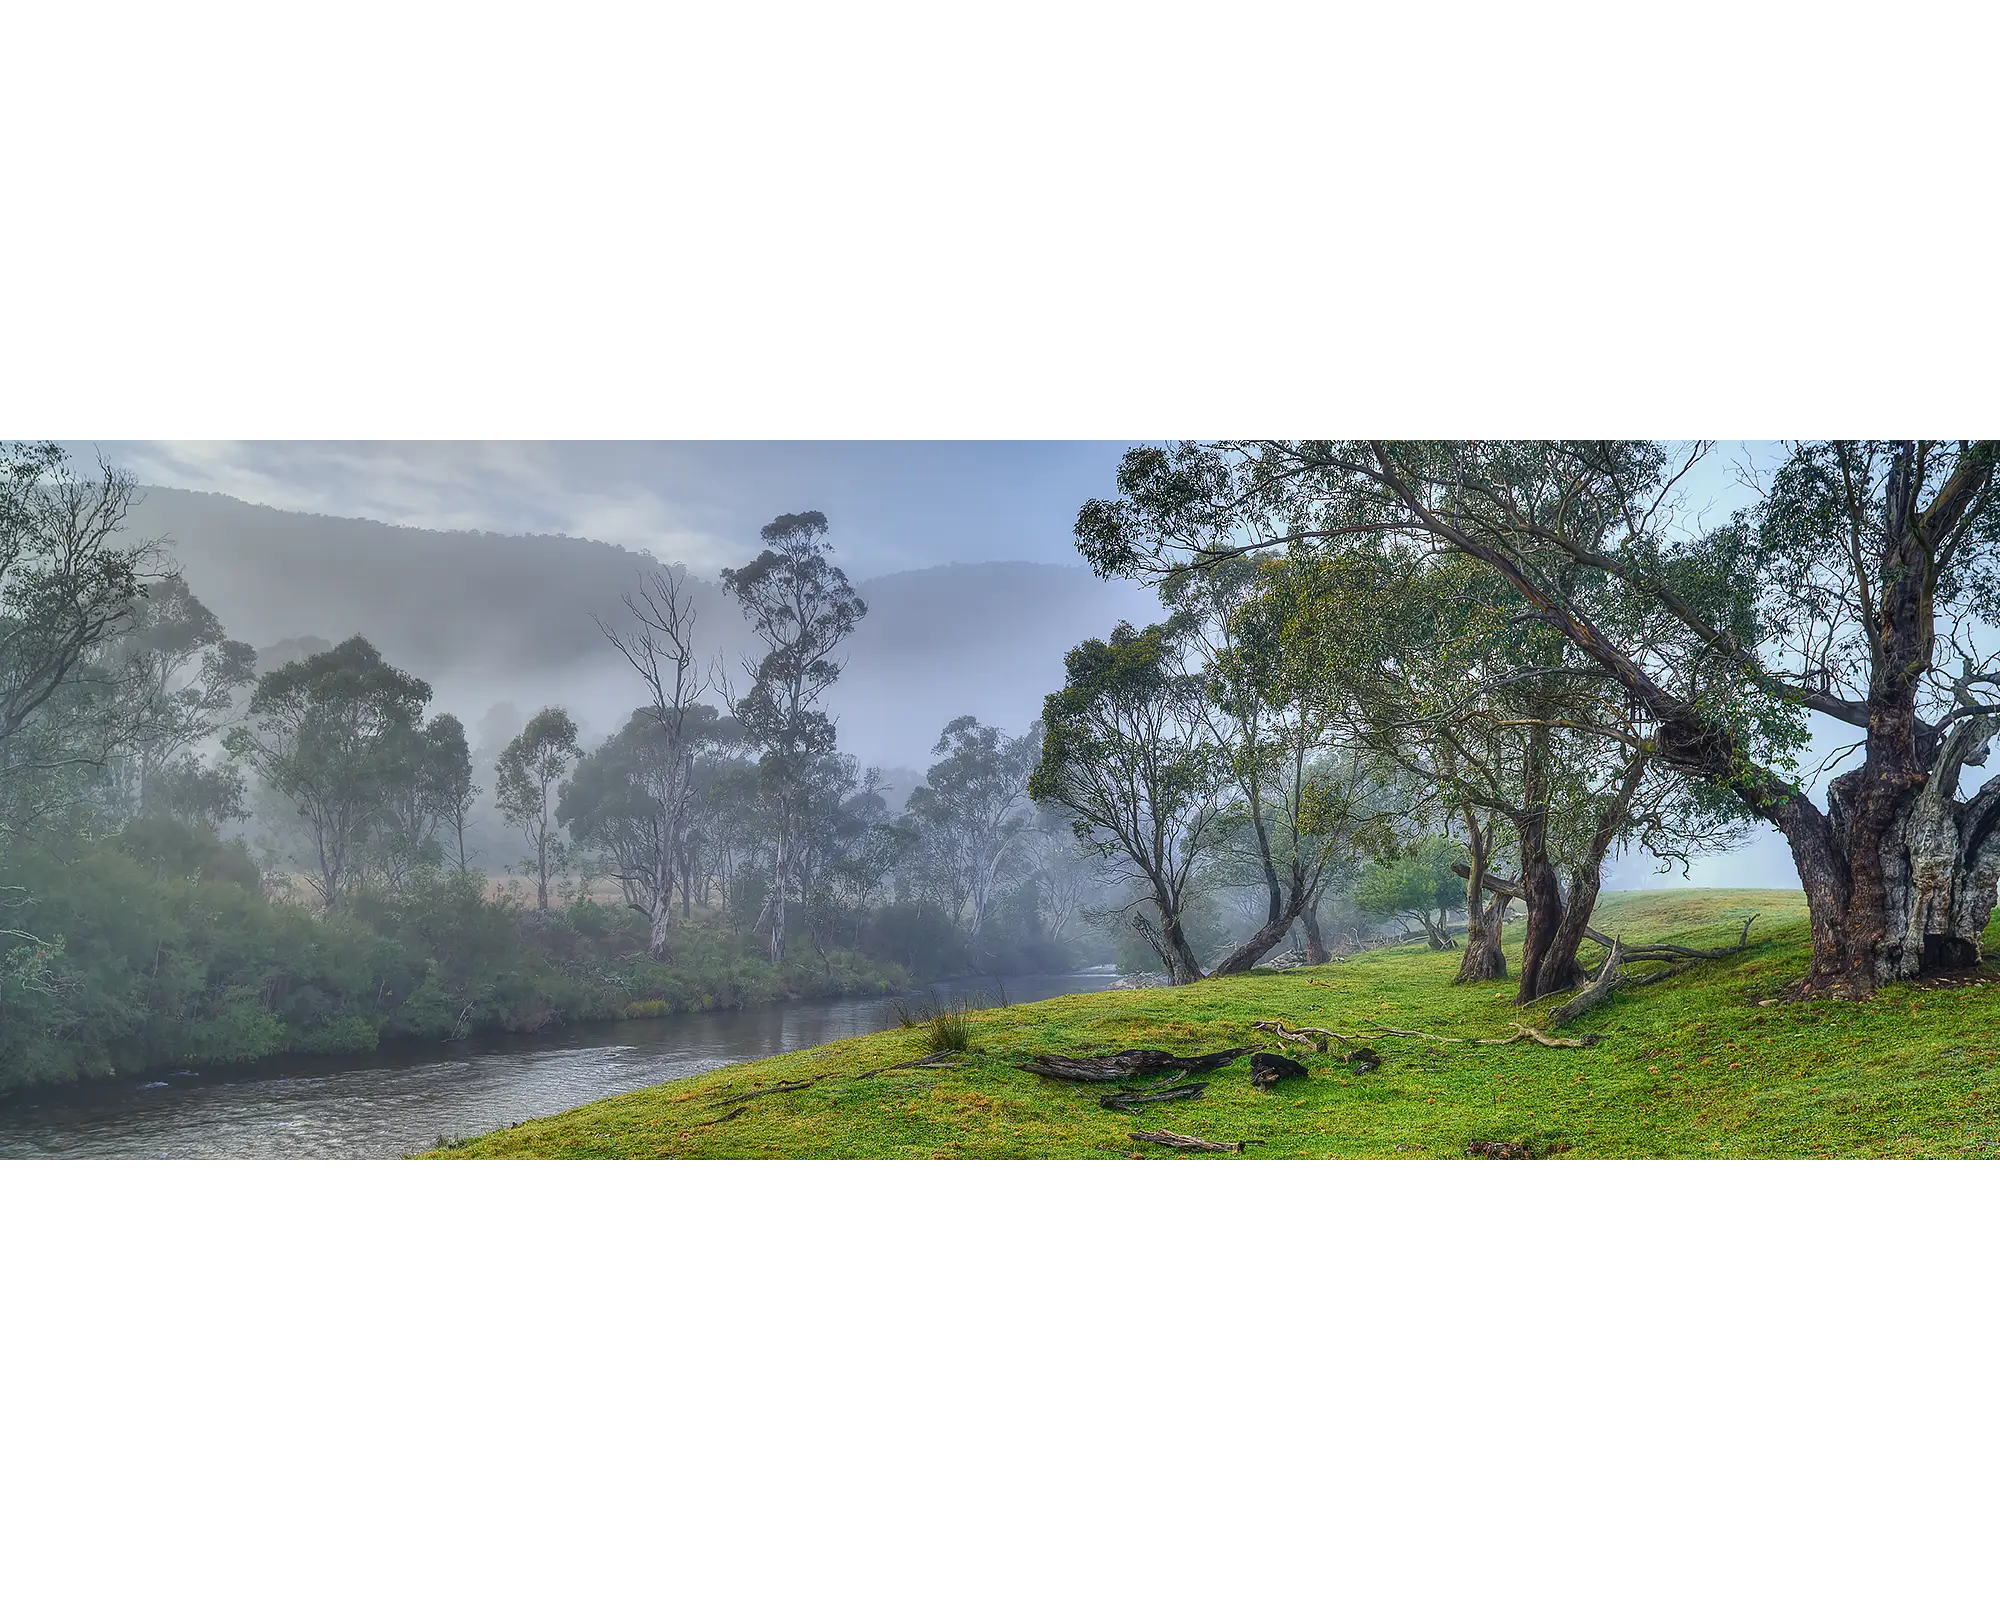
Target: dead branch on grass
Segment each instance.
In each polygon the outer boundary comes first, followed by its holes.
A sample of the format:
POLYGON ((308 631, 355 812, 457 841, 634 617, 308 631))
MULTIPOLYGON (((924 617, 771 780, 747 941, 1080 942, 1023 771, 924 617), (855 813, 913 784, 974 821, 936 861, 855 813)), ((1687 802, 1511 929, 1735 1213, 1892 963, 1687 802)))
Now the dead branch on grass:
POLYGON ((1177 1150, 1206 1153, 1241 1153, 1247 1144, 1261 1141, 1216 1142, 1163 1130, 1150 1131, 1135 1131, 1129 1136, 1136 1141, 1154 1144, 1177 1150))

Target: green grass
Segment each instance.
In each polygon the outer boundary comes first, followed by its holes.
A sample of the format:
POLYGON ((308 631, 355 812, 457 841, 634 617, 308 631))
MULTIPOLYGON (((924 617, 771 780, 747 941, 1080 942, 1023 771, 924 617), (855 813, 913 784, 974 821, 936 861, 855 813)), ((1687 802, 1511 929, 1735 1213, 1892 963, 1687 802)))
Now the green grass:
POLYGON ((896 1029, 665 1084, 516 1126, 435 1153, 443 1157, 1000 1158, 1168 1158, 1130 1141, 1132 1129, 1167 1129, 1222 1141, 1260 1140, 1237 1159, 1462 1157, 1469 1140, 1510 1140, 1552 1158, 1986 1156, 2000 1150, 2000 987, 1887 989, 1868 1001, 1763 1004, 1805 971, 1808 947, 1802 896, 1761 890, 1606 894, 1596 925, 1608 931, 1710 945, 1732 938, 1744 914, 1761 912, 1749 951, 1611 1001, 1566 1033, 1602 1032, 1590 1049, 1472 1048, 1393 1038, 1375 1041, 1385 1066, 1358 1079, 1333 1055, 1309 1055, 1310 1075, 1258 1092, 1240 1062, 1212 1075, 1206 1097, 1123 1114, 1099 1109, 1098 1091, 1043 1080, 1012 1065, 1038 1053, 1097 1054, 1142 1044, 1190 1053, 1232 1046, 1280 1048, 1250 1025, 1262 1017, 1356 1033, 1381 1024, 1448 1034, 1502 1036, 1519 1021, 1541 1024, 1553 1003, 1517 1011, 1511 985, 1451 986, 1459 955, 1402 946, 1300 973, 1212 980, 1191 987, 1088 994, 969 1014, 969 1046, 958 1060, 860 1080, 857 1074, 927 1054, 924 1029, 896 1029), (731 1094, 825 1074, 812 1087, 721 1105, 731 1094))

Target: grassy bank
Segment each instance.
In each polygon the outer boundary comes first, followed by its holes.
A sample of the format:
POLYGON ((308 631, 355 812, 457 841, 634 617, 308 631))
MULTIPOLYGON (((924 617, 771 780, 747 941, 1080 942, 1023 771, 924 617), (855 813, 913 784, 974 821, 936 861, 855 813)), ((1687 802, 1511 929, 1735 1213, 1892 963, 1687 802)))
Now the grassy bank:
POLYGON ((1606 1003, 1585 1024, 1605 1037, 1590 1049, 1476 1048, 1393 1038, 1376 1042, 1385 1065, 1361 1077, 1331 1055, 1309 1055, 1310 1076, 1256 1091, 1242 1062, 1213 1074, 1205 1098, 1120 1113, 1099 1108, 1098 1091, 1048 1081, 1014 1067, 1035 1053, 1096 1054, 1142 1045, 1192 1053, 1232 1046, 1275 1047, 1250 1025, 1266 1017, 1353 1033, 1379 1024, 1445 1034, 1497 1036, 1545 1019, 1549 1005, 1517 1011, 1506 986, 1452 987, 1458 956, 1404 946, 1303 973, 1214 980, 1191 987, 1079 995, 971 1015, 969 1049, 949 1062, 865 1078, 858 1075, 926 1054, 920 1030, 897 1029, 675 1082, 497 1132, 438 1154, 469 1157, 1058 1157, 1124 1159, 1151 1150, 1130 1140, 1133 1129, 1165 1129, 1221 1141, 1257 1140, 1241 1158, 1462 1157, 1470 1140, 1515 1141, 1537 1155, 1567 1157, 1987 1156, 2000 1149, 2000 987, 1891 989, 1864 1003, 1763 1004, 1804 971, 1808 951, 1802 896, 1767 892, 1672 891, 1606 895, 1598 927, 1699 945, 1727 941, 1750 910, 1761 913, 1749 951, 1606 1003), (808 1088, 730 1102, 750 1089, 817 1077, 808 1088))

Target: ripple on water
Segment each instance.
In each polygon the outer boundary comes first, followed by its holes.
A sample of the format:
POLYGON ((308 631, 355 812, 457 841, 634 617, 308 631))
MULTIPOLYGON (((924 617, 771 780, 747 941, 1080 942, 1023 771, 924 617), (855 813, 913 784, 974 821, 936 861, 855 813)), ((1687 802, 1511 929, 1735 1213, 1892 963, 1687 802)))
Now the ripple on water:
MULTIPOLYGON (((212 1068, 176 1072, 165 1080, 94 1085, 84 1090, 0 1103, 0 1157, 386 1158, 571 1108, 582 1103, 744 1061, 895 1025, 893 1000, 843 1000, 616 1024, 586 1042, 509 1039, 357 1060, 293 1060, 240 1071, 212 1068)), ((1005 1000, 1016 1003, 1108 988, 1112 973, 1005 979, 1005 1000)), ((936 991, 999 1003, 990 984, 974 980, 936 991)))

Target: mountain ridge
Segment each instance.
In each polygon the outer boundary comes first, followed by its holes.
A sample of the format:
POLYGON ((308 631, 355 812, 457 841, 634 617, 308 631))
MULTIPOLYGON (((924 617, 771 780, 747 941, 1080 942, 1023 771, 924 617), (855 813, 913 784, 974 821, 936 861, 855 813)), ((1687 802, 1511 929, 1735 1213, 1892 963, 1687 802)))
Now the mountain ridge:
MULTIPOLYGON (((567 704, 599 736, 614 730, 637 699, 636 683, 606 643, 592 615, 614 620, 622 594, 666 563, 628 547, 570 535, 435 529, 256 505, 221 493, 150 486, 127 525, 137 537, 162 539, 194 589, 234 635, 262 648, 280 639, 368 637, 388 659, 433 683, 439 707, 455 710, 469 725, 495 704, 567 704)), ((967 712, 1018 733, 1040 712, 1042 696, 1060 686, 1065 650, 1124 619, 1151 620, 1158 602, 1136 585, 1098 580, 1083 566, 1025 560, 1001 554, 985 561, 956 560, 855 581, 871 611, 847 646, 847 672, 831 697, 846 747, 867 763, 924 766, 942 724, 967 712)), ((762 653, 743 618, 715 579, 688 573, 701 653, 738 674, 741 660, 762 653)))

